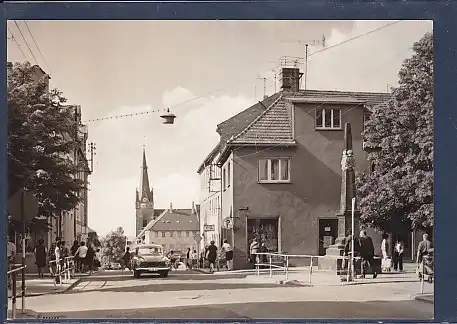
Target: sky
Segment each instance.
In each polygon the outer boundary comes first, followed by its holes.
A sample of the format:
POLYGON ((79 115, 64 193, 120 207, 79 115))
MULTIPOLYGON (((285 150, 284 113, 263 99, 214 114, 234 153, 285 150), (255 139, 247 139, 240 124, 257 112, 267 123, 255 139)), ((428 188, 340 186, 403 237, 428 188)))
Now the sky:
POLYGON ((26 21, 8 21, 7 61, 29 61, 40 66, 51 75, 51 88, 58 88, 71 104, 82 105, 82 121, 88 121, 89 141, 95 143, 94 169, 89 183, 89 226, 102 236, 121 225, 128 236, 135 235, 135 190, 139 185, 143 146, 145 146, 151 185, 154 189, 155 208, 166 208, 172 203, 174 208, 191 208, 192 202, 198 203, 200 196, 200 181, 196 170, 219 140, 216 128, 218 124, 279 89, 278 67, 282 56, 304 57, 304 43, 326 38, 326 51, 318 44, 309 47, 307 89, 385 92, 397 83, 398 71, 404 59, 412 54, 411 45, 433 29, 432 21, 401 21, 375 32, 369 32, 393 21, 26 21), (159 114, 168 107, 177 117, 174 125, 163 125, 159 114), (97 121, 90 120, 145 111, 155 111, 148 114, 97 121), (353 40, 347 40, 367 33, 353 40))

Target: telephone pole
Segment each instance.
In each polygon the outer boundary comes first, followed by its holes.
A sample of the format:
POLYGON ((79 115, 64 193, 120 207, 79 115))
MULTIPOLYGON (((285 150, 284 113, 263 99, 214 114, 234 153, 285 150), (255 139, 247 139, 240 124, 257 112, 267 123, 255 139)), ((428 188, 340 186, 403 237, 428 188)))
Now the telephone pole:
POLYGON ((309 52, 308 47, 311 46, 316 46, 320 45, 324 48, 326 44, 326 40, 325 35, 322 35, 322 38, 319 40, 308 40, 288 41, 283 41, 283 43, 297 43, 301 45, 305 45, 305 51, 304 72, 304 90, 308 89, 307 88, 307 81, 308 67, 307 69, 309 52))

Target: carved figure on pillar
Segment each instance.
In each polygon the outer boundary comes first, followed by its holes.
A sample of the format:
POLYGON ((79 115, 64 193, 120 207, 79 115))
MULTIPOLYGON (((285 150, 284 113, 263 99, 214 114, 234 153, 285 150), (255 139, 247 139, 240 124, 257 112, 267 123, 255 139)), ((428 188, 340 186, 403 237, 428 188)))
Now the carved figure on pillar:
MULTIPOLYGON (((350 123, 346 123, 344 131, 344 147, 341 160, 341 169, 342 173, 341 178, 341 185, 340 206, 339 211, 336 215, 338 219, 338 236, 335 241, 335 243, 327 248, 326 255, 343 255, 346 236, 351 232, 352 210, 352 199, 356 197, 355 178, 355 160, 353 152, 351 127, 350 123)), ((325 260, 320 258, 319 263, 319 268, 327 268, 338 269, 342 266, 337 264, 334 259, 325 260)), ((357 206, 354 214, 355 222, 355 233, 358 233, 360 212, 358 211, 357 206)))

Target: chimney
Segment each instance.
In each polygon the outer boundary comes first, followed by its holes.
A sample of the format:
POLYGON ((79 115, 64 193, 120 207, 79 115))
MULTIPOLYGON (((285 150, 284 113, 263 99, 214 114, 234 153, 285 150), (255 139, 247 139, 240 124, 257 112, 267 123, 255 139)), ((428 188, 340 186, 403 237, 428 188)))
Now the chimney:
POLYGON ((170 201, 170 205, 169 210, 171 212, 173 212, 172 204, 170 201))
POLYGON ((300 87, 300 80, 303 74, 303 73, 300 72, 300 69, 295 67, 291 68, 283 67, 281 73, 281 86, 282 90, 292 92, 298 92, 300 87))

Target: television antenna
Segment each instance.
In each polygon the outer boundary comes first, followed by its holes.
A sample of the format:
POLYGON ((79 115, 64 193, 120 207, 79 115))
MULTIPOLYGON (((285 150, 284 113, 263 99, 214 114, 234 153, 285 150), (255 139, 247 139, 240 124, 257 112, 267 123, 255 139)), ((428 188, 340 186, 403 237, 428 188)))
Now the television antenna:
POLYGON ((322 35, 322 38, 318 40, 305 40, 287 41, 283 41, 283 43, 294 43, 302 45, 305 45, 305 49, 304 76, 304 90, 308 89, 307 88, 307 75, 308 55, 309 57, 308 48, 310 46, 319 46, 319 45, 325 48, 326 44, 326 40, 325 35, 322 35))

